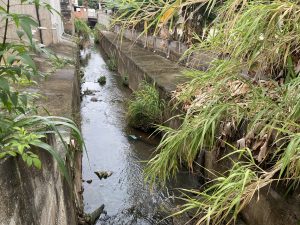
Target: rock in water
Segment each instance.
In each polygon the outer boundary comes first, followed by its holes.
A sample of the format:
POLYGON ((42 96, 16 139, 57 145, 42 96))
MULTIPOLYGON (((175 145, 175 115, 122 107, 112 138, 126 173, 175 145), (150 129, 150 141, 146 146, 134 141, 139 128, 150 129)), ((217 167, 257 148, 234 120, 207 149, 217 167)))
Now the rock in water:
POLYGON ((91 213, 86 215, 86 222, 90 225, 95 225, 97 221, 102 213, 104 209, 104 204, 101 205, 101 206, 91 213))
POLYGON ((95 171, 94 173, 97 175, 100 180, 103 178, 105 179, 109 177, 114 173, 110 171, 95 171))
POLYGON ((97 102, 99 100, 95 97, 92 97, 91 100, 93 102, 97 102))

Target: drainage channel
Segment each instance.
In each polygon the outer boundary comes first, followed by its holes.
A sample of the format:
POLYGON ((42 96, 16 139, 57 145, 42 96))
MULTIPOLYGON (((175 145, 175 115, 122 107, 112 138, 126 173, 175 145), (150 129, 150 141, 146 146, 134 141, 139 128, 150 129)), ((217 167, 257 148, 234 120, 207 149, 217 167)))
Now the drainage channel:
MULTIPOLYGON (((118 74, 109 70, 104 60, 105 56, 96 45, 81 51, 82 64, 81 65, 84 72, 84 76, 82 82, 82 88, 83 96, 81 106, 82 127, 82 132, 88 152, 83 154, 83 184, 84 190, 83 195, 85 212, 90 213, 101 205, 105 204, 105 213, 101 214, 97 224, 127 224, 145 225, 156 224, 173 224, 172 218, 163 220, 168 214, 170 209, 175 207, 167 191, 155 190, 150 191, 148 186, 144 184, 143 170, 145 163, 151 156, 155 148, 158 143, 158 139, 147 139, 148 135, 130 128, 126 126, 126 100, 130 97, 130 92, 127 87, 123 86, 121 78, 118 74), (97 81, 100 76, 106 76, 106 84, 101 86, 97 81), (136 141, 134 137, 140 137, 136 141)), ((185 174, 178 177, 176 186, 182 187, 194 185, 194 179, 185 174)))

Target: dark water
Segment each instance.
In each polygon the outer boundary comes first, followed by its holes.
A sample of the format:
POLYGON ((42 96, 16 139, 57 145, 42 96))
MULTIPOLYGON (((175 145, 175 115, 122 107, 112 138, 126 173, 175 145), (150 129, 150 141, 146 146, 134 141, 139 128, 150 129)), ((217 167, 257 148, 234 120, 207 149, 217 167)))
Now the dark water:
MULTIPOLYGON (((165 211, 167 211, 175 207, 168 190, 154 190, 150 192, 148 187, 144 184, 143 175, 144 161, 148 160, 151 156, 155 147, 158 143, 157 139, 147 139, 148 135, 139 132, 127 127, 125 118, 126 112, 126 100, 130 97, 130 92, 127 88, 123 86, 120 76, 115 73, 108 70, 100 50, 95 47, 81 51, 82 56, 87 61, 83 64, 84 76, 82 86, 82 91, 88 90, 92 91, 87 95, 84 94, 81 107, 82 123, 82 132, 86 144, 88 155, 84 154, 83 161, 83 180, 92 180, 91 185, 84 181, 84 203, 86 212, 91 212, 102 204, 104 204, 108 215, 101 215, 100 219, 97 224, 135 224, 139 225, 158 224, 173 224, 171 220, 161 220, 167 215, 165 211), (109 178, 100 180, 94 173, 94 171, 108 171, 113 173, 109 178), (102 75, 106 76, 106 85, 102 86, 97 83, 97 79, 102 75), (133 140, 127 137, 130 135, 143 136, 142 140, 133 140)), ((185 174, 179 176, 177 186, 191 186, 195 185, 194 180, 185 174)))

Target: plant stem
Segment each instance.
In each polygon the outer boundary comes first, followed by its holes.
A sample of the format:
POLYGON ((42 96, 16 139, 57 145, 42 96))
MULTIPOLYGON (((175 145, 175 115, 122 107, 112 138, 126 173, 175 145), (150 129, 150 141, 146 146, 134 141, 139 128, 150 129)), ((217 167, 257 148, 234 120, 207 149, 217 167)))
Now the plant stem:
POLYGON ((36 14, 39 27, 38 30, 39 28, 39 32, 40 40, 41 44, 43 44, 43 40, 41 26, 41 22, 39 12, 39 5, 37 4, 35 4, 36 14))
MULTIPOLYGON (((3 48, 6 43, 7 36, 8 24, 9 20, 8 22, 8 18, 7 16, 5 23, 5 29, 3 39, 2 46, 3 48)), ((9 14, 10 6, 10 0, 8 0, 7 5, 6 13, 9 14)), ((0 63, 1 63, 3 56, 4 55, 0 55, 0 63)))

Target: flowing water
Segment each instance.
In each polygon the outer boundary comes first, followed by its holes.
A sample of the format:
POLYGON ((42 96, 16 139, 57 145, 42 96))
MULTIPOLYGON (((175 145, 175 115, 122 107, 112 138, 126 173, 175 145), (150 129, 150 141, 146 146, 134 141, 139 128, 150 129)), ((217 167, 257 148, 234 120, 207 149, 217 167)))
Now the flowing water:
MULTIPOLYGON (((154 138, 148 139, 148 135, 130 128, 126 126, 126 101, 130 95, 129 89, 123 86, 120 76, 108 69, 104 60, 105 55, 96 47, 92 47, 82 51, 81 54, 83 59, 82 67, 84 71, 84 75, 82 85, 83 96, 81 105, 82 127, 82 132, 86 144, 88 155, 84 154, 83 159, 84 200, 85 212, 91 212, 103 204, 105 205, 105 210, 108 214, 102 214, 97 224, 134 224, 138 225, 159 224, 173 224, 172 219, 160 220, 166 216, 165 209, 170 209, 175 207, 167 191, 154 190, 150 192, 149 187, 144 184, 143 175, 144 162, 150 158, 156 145, 158 144, 158 140, 154 138), (113 174, 106 179, 100 179, 96 176, 95 171, 105 171, 110 172, 113 174), (106 84, 102 86, 98 84, 97 79, 101 76, 106 76, 106 84), (131 135, 142 138, 134 140, 131 135)), ((178 177, 177 183, 173 187, 195 186, 195 181, 189 175, 183 174, 178 177)))

